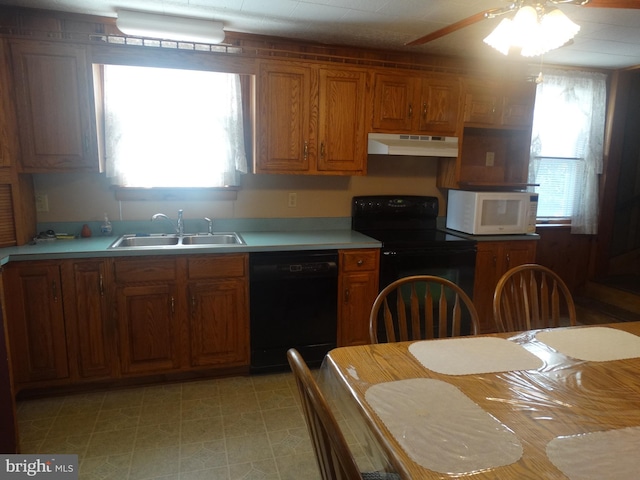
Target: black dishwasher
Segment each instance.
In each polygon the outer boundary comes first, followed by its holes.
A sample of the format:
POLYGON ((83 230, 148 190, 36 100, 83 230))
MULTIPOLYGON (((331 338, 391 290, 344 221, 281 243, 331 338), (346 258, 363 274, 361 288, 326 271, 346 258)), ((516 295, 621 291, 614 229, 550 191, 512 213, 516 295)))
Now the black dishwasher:
POLYGON ((313 251, 267 252, 250 254, 250 316, 251 346, 251 369, 254 373, 289 369, 286 353, 289 348, 295 347, 310 366, 319 366, 327 352, 336 346, 337 332, 337 303, 338 253, 334 250, 313 251))

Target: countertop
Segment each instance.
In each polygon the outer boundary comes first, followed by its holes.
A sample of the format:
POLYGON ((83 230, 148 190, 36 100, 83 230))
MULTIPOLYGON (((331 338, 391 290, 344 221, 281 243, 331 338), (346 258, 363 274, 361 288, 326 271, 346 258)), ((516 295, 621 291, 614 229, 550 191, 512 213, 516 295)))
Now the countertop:
POLYGON ((47 240, 35 244, 0 249, 0 266, 12 261, 20 261, 104 257, 119 257, 149 255, 204 254, 242 252, 256 252, 279 251, 369 248, 381 248, 381 242, 349 229, 337 229, 335 230, 280 231, 237 231, 245 241, 245 245, 233 245, 166 247, 155 247, 111 249, 108 248, 119 236, 47 240))

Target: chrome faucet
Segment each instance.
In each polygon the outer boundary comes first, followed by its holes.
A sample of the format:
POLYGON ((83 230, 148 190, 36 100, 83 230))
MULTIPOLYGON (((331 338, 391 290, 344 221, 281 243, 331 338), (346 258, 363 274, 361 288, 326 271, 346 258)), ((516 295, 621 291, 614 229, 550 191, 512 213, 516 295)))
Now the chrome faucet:
POLYGON ((154 221, 158 219, 163 219, 170 222, 176 233, 181 236, 184 235, 183 216, 183 210, 179 208, 178 213, 178 218, 176 224, 174 225, 172 220, 166 215, 162 213, 155 214, 151 217, 151 221, 154 221))
POLYGON ((208 233, 209 235, 213 234, 213 220, 207 217, 204 217, 204 219, 208 224, 208 233))

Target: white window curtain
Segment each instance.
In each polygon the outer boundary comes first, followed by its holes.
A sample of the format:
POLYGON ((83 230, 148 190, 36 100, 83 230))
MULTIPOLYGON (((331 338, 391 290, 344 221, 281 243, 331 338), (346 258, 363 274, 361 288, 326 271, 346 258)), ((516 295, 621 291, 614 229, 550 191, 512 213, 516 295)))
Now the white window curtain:
POLYGON ((222 73, 158 68, 104 65, 105 148, 107 161, 107 176, 117 185, 131 187, 217 187, 236 186, 240 184, 240 174, 248 172, 245 153, 240 82, 239 75, 222 73))
POLYGON ((598 175, 602 174, 604 130, 606 105, 606 75, 594 72, 552 70, 545 72, 543 80, 537 87, 535 110, 533 124, 529 182, 542 184, 538 190, 542 198, 545 188, 552 190, 563 185, 564 200, 568 201, 572 233, 587 234, 597 234, 598 210, 598 175), (567 186, 567 178, 572 179, 567 186))

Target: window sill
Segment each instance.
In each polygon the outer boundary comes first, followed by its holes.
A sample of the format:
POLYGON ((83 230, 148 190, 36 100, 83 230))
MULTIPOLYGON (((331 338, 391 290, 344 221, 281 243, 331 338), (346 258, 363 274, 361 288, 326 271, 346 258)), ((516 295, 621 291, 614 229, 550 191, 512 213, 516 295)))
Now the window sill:
POLYGON ((236 200, 239 187, 213 188, 141 188, 121 187, 113 186, 116 200, 123 201, 175 201, 173 200, 196 201, 225 200, 236 200))

